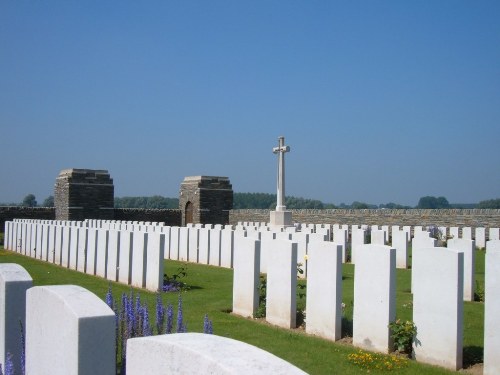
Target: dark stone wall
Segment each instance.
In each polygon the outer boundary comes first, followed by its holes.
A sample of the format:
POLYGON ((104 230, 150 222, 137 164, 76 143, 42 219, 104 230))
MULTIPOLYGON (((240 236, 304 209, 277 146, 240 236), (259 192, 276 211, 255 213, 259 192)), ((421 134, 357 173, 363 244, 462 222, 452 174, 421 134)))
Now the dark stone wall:
POLYGON ((54 201, 56 209, 56 220, 73 220, 80 221, 86 219, 93 219, 114 220, 114 187, 113 182, 107 170, 74 169, 67 169, 61 171, 56 180, 54 194, 54 201))
POLYGON ((162 222, 169 226, 181 226, 182 220, 181 211, 176 209, 148 209, 126 208, 114 208, 114 214, 115 220, 130 221, 160 222, 162 222))
POLYGON ((179 200, 179 207, 182 212, 182 224, 186 225, 186 206, 189 201, 192 205, 193 211, 193 223, 212 224, 229 224, 229 212, 232 208, 233 204, 233 194, 232 185, 227 177, 211 176, 193 176, 185 178, 181 185, 179 200))
POLYGON ((50 220, 55 220, 55 207, 31 207, 9 206, 0 206, 0 232, 4 232, 5 228, 5 221, 11 221, 14 219, 27 219, 50 220))
MULTIPOLYGON (((457 226, 484 227, 488 228, 493 227, 497 228, 500 227, 500 209, 402 209, 398 210, 392 209, 362 209, 358 210, 338 209, 326 209, 322 210, 314 209, 305 209, 303 210, 292 210, 293 222, 303 223, 334 224, 336 223, 354 225, 352 224, 383 225, 409 225, 414 226, 419 225, 426 226, 430 225, 445 226, 457 226)), ((265 222, 269 222, 269 210, 243 209, 241 210, 232 210, 230 213, 230 224, 236 225, 238 221, 265 222)))

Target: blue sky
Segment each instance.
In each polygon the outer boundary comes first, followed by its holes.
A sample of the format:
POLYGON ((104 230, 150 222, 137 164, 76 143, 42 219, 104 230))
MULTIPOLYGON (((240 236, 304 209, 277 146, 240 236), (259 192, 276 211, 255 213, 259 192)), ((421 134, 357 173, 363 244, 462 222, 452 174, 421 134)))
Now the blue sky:
POLYGON ((115 196, 163 195, 176 198, 184 175, 228 175, 236 192, 276 192, 276 156, 271 152, 281 134, 293 151, 286 155, 286 193, 338 204, 355 202, 416 204, 422 195, 446 196, 450 202, 469 203, 500 197, 500 2, 496 1, 165 1, 22 1, 0 1, 0 121, 2 158, 0 202, 20 202, 25 195, 34 193, 39 202, 51 194, 58 171, 68 168, 108 169, 115 183, 115 196))

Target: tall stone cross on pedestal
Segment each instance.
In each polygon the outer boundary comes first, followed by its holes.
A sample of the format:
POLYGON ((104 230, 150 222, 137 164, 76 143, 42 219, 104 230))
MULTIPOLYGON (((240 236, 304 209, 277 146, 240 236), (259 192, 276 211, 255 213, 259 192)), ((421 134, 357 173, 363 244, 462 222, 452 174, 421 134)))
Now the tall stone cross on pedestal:
POLYGON ((270 216, 270 224, 274 226, 282 227, 291 226, 293 225, 292 220, 292 216, 291 211, 286 211, 285 200, 285 160, 284 155, 286 152, 290 152, 290 147, 284 145, 284 137, 282 136, 278 138, 279 142, 278 147, 273 147, 273 153, 278 155, 278 165, 277 188, 277 203, 275 211, 271 211, 270 216))

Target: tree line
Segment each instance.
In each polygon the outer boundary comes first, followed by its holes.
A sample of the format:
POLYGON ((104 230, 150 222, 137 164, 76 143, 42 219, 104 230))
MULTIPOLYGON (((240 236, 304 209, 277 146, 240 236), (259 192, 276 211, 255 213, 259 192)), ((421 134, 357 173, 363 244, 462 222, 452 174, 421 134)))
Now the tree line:
MULTIPOLYGON (((358 201, 355 201, 350 204, 341 203, 337 206, 330 203, 324 203, 319 200, 290 196, 285 198, 285 204, 288 209, 328 209, 332 208, 355 209, 410 209, 414 208, 421 209, 469 208, 492 209, 500 209, 500 198, 496 199, 483 200, 476 204, 458 204, 449 203, 445 197, 424 196, 419 199, 418 204, 414 207, 402 205, 395 203, 389 203, 376 205, 358 201)), ((155 195, 156 196, 120 197, 114 197, 114 208, 172 209, 179 209, 179 202, 178 198, 171 198, 155 195)), ((276 194, 262 193, 233 193, 233 209, 274 209, 276 205, 276 194)), ((20 203, 0 203, 0 206, 46 207, 54 207, 54 196, 48 197, 39 205, 34 194, 27 194, 20 203)))

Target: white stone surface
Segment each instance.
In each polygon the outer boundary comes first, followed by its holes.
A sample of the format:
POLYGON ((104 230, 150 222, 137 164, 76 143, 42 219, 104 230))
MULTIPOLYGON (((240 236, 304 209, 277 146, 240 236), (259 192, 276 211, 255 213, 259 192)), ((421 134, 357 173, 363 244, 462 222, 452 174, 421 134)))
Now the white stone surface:
POLYGON ((25 327, 25 322, 26 300, 25 296, 28 289, 32 287, 33 281, 28 272, 21 266, 17 264, 7 263, 2 263, 0 266, 0 363, 5 367, 7 353, 12 354, 15 361, 18 361, 21 357, 21 351, 20 320, 25 327))
POLYGON ((102 299, 85 289, 74 285, 58 285, 54 286, 40 286, 29 289, 26 294, 26 375, 44 374, 59 375, 77 375, 114 374, 116 357, 115 346, 115 314, 105 303, 102 299))
POLYGON ((413 320, 417 328, 417 344, 413 345, 416 361, 423 362, 448 368, 455 371, 462 367, 463 338, 463 253, 450 249, 438 247, 419 248, 419 257, 413 260, 415 267, 426 271, 418 274, 413 285, 413 320))
POLYGON ((92 275, 96 275, 96 260, 98 241, 98 234, 100 230, 96 226, 88 229, 87 240, 87 248, 86 269, 86 273, 92 275))
POLYGON ((145 287, 146 281, 146 268, 147 258, 148 236, 148 232, 134 232, 133 241, 132 262, 131 285, 136 287, 141 288, 145 287))
POLYGON ((302 375, 306 373, 287 362, 261 349, 243 342, 223 337, 198 333, 181 333, 130 339, 127 343, 127 375, 170 374, 210 374, 239 375, 262 374, 285 375, 302 375))
POLYGON ((119 256, 119 263, 118 282, 125 284, 131 284, 132 265, 133 243, 133 232, 127 230, 119 231, 120 249, 119 256))
POLYGON ((475 229, 475 243, 477 248, 484 249, 486 245, 486 235, 485 228, 483 227, 478 227, 476 228, 475 229))
POLYGON ((292 234, 292 239, 291 237, 292 242, 297 242, 297 260, 298 264, 302 264, 301 268, 304 273, 297 272, 297 276, 300 278, 307 278, 307 257, 306 257, 308 250, 309 234, 307 233, 297 232, 292 234))
POLYGON ((210 230, 209 235, 209 264, 215 266, 220 266, 221 262, 221 245, 222 229, 217 228, 222 226, 217 224, 214 229, 210 230))
POLYGON ((368 244, 360 246, 357 250, 354 283, 353 337, 353 345, 364 349, 386 353, 392 350, 392 340, 390 336, 389 323, 395 320, 396 290, 396 250, 388 246, 368 244))
POLYGON ((267 276, 266 313, 266 321, 272 324, 285 328, 296 328, 296 291, 297 279, 296 275, 297 257, 297 244, 290 241, 274 240, 272 251, 268 253, 267 276))
POLYGON ((334 229, 333 232, 333 241, 338 244, 341 245, 342 249, 342 263, 346 263, 347 261, 347 245, 348 233, 346 230, 342 229, 338 228, 340 229, 334 229))
POLYGON ((484 316, 484 364, 483 375, 496 375, 500 374, 500 306, 500 240, 487 241, 487 246, 485 266, 485 293, 484 316))
POLYGON ((462 238, 465 239, 472 240, 472 228, 470 227, 463 227, 462 230, 462 238))
POLYGON ((463 283, 463 293, 464 301, 474 301, 475 285, 475 243, 473 240, 461 238, 457 239, 454 238, 447 241, 447 248, 456 250, 461 252, 464 254, 463 265, 464 272, 463 283))
POLYGON ((69 260, 71 248, 70 249, 71 244, 71 240, 72 228, 69 226, 64 226, 62 229, 62 235, 61 256, 61 266, 68 268, 69 266, 69 260))
POLYGON ((335 341, 341 338, 342 296, 342 245, 330 242, 317 242, 312 244, 308 251, 308 269, 307 292, 307 316, 306 332, 312 334, 331 340, 335 341))
POLYGON ((488 239, 491 241, 492 240, 500 240, 500 228, 489 228, 489 235, 488 239))
POLYGON ((233 313, 239 315, 246 317, 252 317, 257 309, 259 304, 259 292, 258 288, 259 284, 260 264, 260 241, 252 238, 238 237, 235 242, 234 251, 233 296, 233 313))
POLYGON ((120 250, 120 231, 111 229, 108 235, 108 248, 106 278, 112 281, 118 281, 119 266, 120 250))
POLYGON ((408 232, 400 230, 393 229, 392 234, 392 247, 396 249, 396 267, 399 268, 406 269, 408 266, 408 232))
POLYGON ((220 267, 231 268, 233 267, 233 253, 234 237, 234 233, 232 229, 225 229, 221 231, 221 248, 220 267))
POLYGON ((189 233, 190 228, 182 227, 179 230, 179 256, 178 260, 181 261, 187 262, 188 261, 189 251, 189 237, 190 231, 189 233))
POLYGON ((78 269, 77 268, 77 264, 79 239, 79 230, 80 228, 76 226, 72 226, 71 228, 70 226, 71 238, 69 250, 68 267, 74 270, 78 269))
POLYGON ((353 229, 351 235, 351 263, 354 264, 357 250, 359 247, 367 243, 367 235, 366 230, 362 229, 353 229))
POLYGON ((146 273, 145 288, 151 291, 160 291, 163 285, 164 265, 163 258, 164 260, 165 235, 159 232, 150 232, 148 235, 146 265, 146 273))
POLYGON ((188 248, 189 250, 187 259, 189 262, 198 263, 199 257, 199 233, 202 228, 202 224, 199 225, 201 226, 197 226, 194 228, 190 228, 189 230, 189 234, 188 239, 189 243, 188 248))
POLYGON ((179 241, 180 227, 174 226, 175 227, 171 227, 170 236, 170 246, 169 259, 176 260, 180 259, 179 258, 179 241))
MULTIPOLYGON (((412 240, 412 254, 411 277, 411 288, 413 292, 413 286, 417 277, 417 273, 421 272, 424 275, 427 271, 424 269, 419 269, 418 262, 416 262, 420 254, 419 251, 420 249, 425 248, 436 247, 437 243, 436 239, 421 235, 416 235, 412 240)), ((417 278, 420 279, 420 277, 417 278)))
POLYGON ((449 229, 449 233, 452 239, 453 238, 459 238, 459 227, 450 227, 449 229))
POLYGON ((42 231, 41 252, 41 259, 44 261, 48 261, 49 249, 49 241, 53 228, 53 226, 48 224, 43 224, 42 227, 42 231))
POLYGON ((387 243, 386 232, 382 230, 376 230, 372 229, 371 234, 371 244, 378 245, 384 245, 387 243))
POLYGON ((203 228, 199 230, 198 235, 198 263, 203 264, 209 264, 210 250, 210 235, 211 229, 205 228, 203 228))
POLYGON ((109 230, 103 229, 99 229, 98 237, 97 238, 98 242, 96 254, 96 275, 107 279, 107 267, 108 259, 107 259, 109 235, 109 230))
POLYGON ((162 226, 161 229, 161 233, 165 234, 165 250, 164 255, 165 259, 170 259, 171 238, 171 227, 169 226, 162 226))
POLYGON ((88 249, 87 250, 87 245, 88 229, 83 227, 79 227, 81 228, 78 228, 78 235, 77 258, 77 270, 80 272, 85 272, 86 270, 86 260, 88 249))
POLYGON ((260 273, 267 273, 268 266, 269 260, 269 253, 273 250, 274 246, 274 242, 276 237, 276 232, 262 232, 261 238, 260 253, 260 273))

